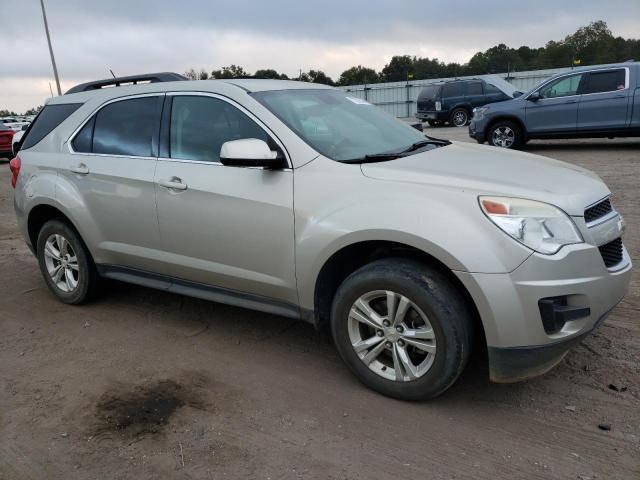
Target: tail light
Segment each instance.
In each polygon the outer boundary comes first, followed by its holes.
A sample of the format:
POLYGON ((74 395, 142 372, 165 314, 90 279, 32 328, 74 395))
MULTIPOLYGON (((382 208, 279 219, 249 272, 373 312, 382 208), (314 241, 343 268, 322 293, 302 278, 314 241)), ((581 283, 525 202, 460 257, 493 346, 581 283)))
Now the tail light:
POLYGON ((19 156, 16 156, 10 161, 9 166, 12 173, 12 177, 11 182, 12 187, 15 188, 21 167, 21 160, 19 156))

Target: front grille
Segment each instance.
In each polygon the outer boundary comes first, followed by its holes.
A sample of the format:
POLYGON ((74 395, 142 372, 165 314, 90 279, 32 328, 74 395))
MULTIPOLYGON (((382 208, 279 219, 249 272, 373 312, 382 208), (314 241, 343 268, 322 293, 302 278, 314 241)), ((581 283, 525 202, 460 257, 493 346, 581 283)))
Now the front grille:
POLYGON ((586 223, 592 222, 610 213, 613 209, 609 198, 608 198, 588 208, 584 212, 584 218, 586 223))
POLYGON ((623 257, 623 248, 622 239, 618 238, 608 243, 598 247, 606 267, 610 268, 618 264, 622 261, 623 257))

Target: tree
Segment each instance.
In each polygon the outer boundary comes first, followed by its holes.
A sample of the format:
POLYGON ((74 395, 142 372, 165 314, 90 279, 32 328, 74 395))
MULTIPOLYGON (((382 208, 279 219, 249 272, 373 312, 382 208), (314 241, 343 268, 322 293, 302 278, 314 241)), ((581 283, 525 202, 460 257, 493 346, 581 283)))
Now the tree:
POLYGON ((234 64, 230 64, 232 65, 222 67, 222 70, 215 70, 211 72, 211 78, 218 79, 246 78, 249 78, 250 76, 241 66, 237 66, 234 64))
POLYGON ((193 80, 205 80, 209 78, 209 76, 208 72, 203 69, 200 69, 200 71, 195 71, 192 67, 190 70, 184 73, 184 74, 188 79, 193 80))
POLYGON ((306 79, 303 81, 308 81, 312 83, 315 83, 329 85, 335 85, 334 81, 322 71, 318 70, 311 69, 308 73, 303 75, 306 79))
POLYGON ((414 73, 414 64, 416 61, 416 57, 411 57, 407 55, 401 56, 394 56, 388 64, 381 70, 380 77, 386 82, 391 82, 404 81, 408 79, 408 75, 414 73))
POLYGON ((380 80, 378 73, 373 69, 357 65, 346 70, 339 76, 338 85, 352 85, 365 84, 378 83, 380 80))
POLYGON ((18 114, 13 111, 10 111, 5 109, 1 109, 0 112, 0 117, 11 116, 15 116, 18 114))
POLYGON ((290 78, 285 74, 279 74, 276 70, 272 69, 260 69, 262 70, 257 70, 253 76, 254 78, 263 79, 279 79, 286 80, 290 78))
POLYGON ((42 111, 43 106, 41 105, 34 108, 31 108, 24 112, 24 115, 29 115, 27 116, 35 115, 40 112, 41 109, 42 111))

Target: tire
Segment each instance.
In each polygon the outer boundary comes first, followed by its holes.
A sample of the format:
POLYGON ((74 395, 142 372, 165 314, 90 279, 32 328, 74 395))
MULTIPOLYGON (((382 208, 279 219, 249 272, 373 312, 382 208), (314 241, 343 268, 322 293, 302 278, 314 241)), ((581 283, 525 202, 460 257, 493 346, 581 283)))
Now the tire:
POLYGON ((91 255, 77 232, 62 220, 55 219, 46 222, 39 232, 36 249, 39 266, 44 279, 50 291, 61 301, 68 304, 79 304, 92 299, 97 289, 99 278, 91 255), (58 282, 54 276, 56 271, 60 276, 58 282), (75 256, 76 262, 71 261, 75 256))
POLYGON ((490 145, 503 148, 517 149, 524 145, 523 133, 520 127, 516 123, 505 120, 500 120, 491 126, 487 134, 487 140, 490 145))
POLYGON ((339 354, 358 379, 368 387, 387 396, 404 400, 422 400, 437 397, 454 383, 465 367, 469 354, 472 337, 472 317, 464 297, 443 273, 412 260, 400 258, 390 258, 373 262, 352 273, 340 286, 333 300, 331 318, 332 335, 339 354), (395 311, 403 311, 400 305, 410 303, 403 318, 395 325, 380 325, 388 313, 389 293, 393 295, 392 300, 398 307, 395 311), (374 310, 378 315, 375 329, 368 323, 361 320, 367 309, 357 308, 356 303, 374 310), (427 345, 430 352, 414 347, 416 338, 421 345, 427 345), (357 353, 355 347, 369 345, 357 353), (367 339, 369 344, 359 343, 367 339))
POLYGON ((452 111, 450 115, 449 120, 450 125, 458 127, 463 127, 469 124, 470 118, 469 112, 464 108, 457 108, 452 111))

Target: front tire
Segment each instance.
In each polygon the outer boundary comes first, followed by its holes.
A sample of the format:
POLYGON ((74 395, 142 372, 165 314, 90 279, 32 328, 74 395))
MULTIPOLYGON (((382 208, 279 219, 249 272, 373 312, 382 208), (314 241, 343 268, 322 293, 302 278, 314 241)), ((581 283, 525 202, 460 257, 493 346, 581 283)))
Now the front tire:
POLYGON ((472 334, 472 319, 463 295, 443 273, 412 260, 400 258, 393 258, 373 262, 352 273, 339 288, 332 305, 331 326, 333 337, 339 354, 359 380, 369 387, 385 395, 404 400, 419 400, 433 398, 441 394, 453 384, 463 370, 468 358, 472 334))
POLYGON ((487 136, 488 143, 493 146, 511 149, 519 149, 524 143, 523 133, 520 127, 513 122, 504 120, 495 123, 489 130, 487 136))
POLYGON ((80 304, 92 298, 98 283, 98 275, 92 257, 77 232, 66 223, 57 219, 46 222, 39 232, 37 243, 37 254, 40 270, 50 291, 61 301, 68 304, 80 304))

